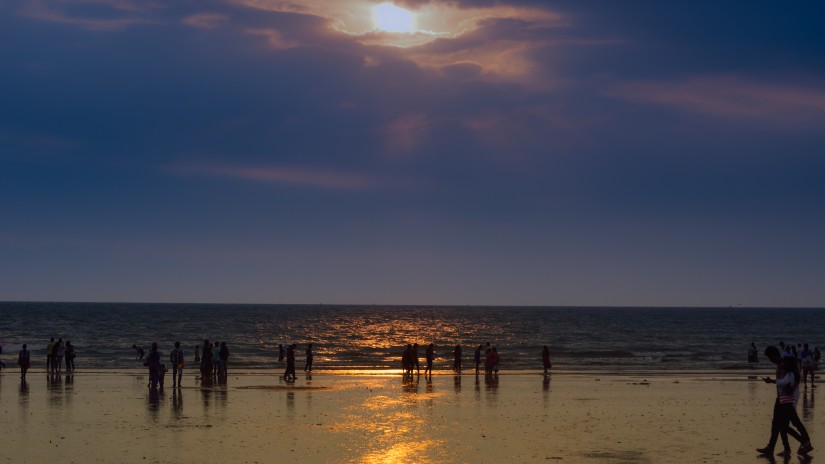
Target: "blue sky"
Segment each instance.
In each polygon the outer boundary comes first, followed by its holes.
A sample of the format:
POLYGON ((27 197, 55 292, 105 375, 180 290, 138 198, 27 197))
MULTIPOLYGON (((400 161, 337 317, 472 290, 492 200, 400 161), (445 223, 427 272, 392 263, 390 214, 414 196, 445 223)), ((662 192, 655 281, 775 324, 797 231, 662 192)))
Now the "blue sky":
POLYGON ((296 303, 550 305, 825 306, 825 33, 819 24, 825 9, 814 1, 790 6, 773 2, 549 1, 398 1, 416 17, 416 31, 407 33, 381 31, 370 0, 212 0, 195 2, 119 0, 13 0, 0 5, 0 253, 0 300, 33 300, 296 303))

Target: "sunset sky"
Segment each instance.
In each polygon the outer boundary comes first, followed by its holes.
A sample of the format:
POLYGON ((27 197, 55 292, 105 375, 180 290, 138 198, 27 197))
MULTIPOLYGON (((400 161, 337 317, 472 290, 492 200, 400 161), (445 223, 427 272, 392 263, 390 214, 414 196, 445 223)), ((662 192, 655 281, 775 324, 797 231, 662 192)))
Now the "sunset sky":
POLYGON ((825 27, 825 3, 616 0, 411 0, 395 2, 402 17, 392 19, 371 0, 7 0, 0 9, 0 300, 292 303, 532 305, 825 306, 825 27))

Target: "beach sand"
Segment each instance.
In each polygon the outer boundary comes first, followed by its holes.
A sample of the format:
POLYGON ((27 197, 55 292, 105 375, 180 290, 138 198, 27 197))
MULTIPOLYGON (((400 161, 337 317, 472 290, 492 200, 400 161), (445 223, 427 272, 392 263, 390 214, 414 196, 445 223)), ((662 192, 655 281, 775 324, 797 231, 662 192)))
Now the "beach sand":
MULTIPOLYGON (((269 463, 286 461, 300 463, 419 463, 430 462, 505 463, 551 462, 628 463, 761 462, 754 449, 767 443, 775 389, 744 372, 614 374, 594 372, 555 372, 550 376, 504 373, 495 381, 472 375, 440 375, 405 384, 400 375, 301 375, 292 387, 271 372, 231 373, 225 386, 201 387, 192 373, 185 375, 182 389, 167 388, 155 396, 147 388, 148 374, 136 371, 86 371, 52 380, 42 371, 31 371, 24 386, 14 368, 0 374, 0 406, 5 430, 0 455, 1 463, 201 463, 269 463)), ((798 410, 813 439, 813 456, 825 452, 825 426, 811 390, 804 391, 798 410)))

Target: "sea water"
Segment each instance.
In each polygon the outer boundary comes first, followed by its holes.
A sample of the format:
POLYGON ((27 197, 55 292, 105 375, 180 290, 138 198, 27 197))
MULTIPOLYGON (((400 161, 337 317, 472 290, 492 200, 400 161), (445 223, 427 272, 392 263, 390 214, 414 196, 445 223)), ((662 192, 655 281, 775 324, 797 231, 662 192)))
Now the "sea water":
MULTIPOLYGON (((464 369, 471 367, 474 348, 489 343, 499 349, 502 370, 541 370, 541 346, 548 345, 555 368, 572 369, 647 370, 678 369, 747 369, 746 354, 751 341, 761 350, 768 344, 805 342, 825 349, 825 309, 717 308, 463 307, 374 306, 354 305, 258 305, 78 303, 0 303, 0 341, 4 348, 0 358, 11 367, 22 344, 27 342, 35 368, 45 364, 45 347, 50 337, 71 341, 76 350, 76 368, 142 368, 132 345, 148 348, 155 341, 166 355, 178 340, 190 365, 194 362, 194 352, 205 340, 226 342, 231 353, 230 366, 234 369, 278 368, 278 344, 296 343, 299 368, 307 342, 314 344, 315 370, 336 371, 399 369, 401 355, 407 343, 418 343, 421 358, 428 343, 435 344, 436 369, 451 369, 455 345, 462 345, 464 369)), ((761 366, 768 362, 760 355, 761 366)))

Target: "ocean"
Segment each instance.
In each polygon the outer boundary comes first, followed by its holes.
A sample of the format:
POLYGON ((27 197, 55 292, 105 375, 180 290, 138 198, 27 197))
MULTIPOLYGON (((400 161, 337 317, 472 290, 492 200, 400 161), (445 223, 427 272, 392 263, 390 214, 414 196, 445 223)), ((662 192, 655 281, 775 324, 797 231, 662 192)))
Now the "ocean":
POLYGON ((45 347, 50 337, 69 339, 76 348, 76 368, 117 369, 142 368, 131 345, 147 348, 155 340, 163 353, 169 353, 175 341, 180 341, 190 366, 194 360, 194 349, 205 340, 226 342, 231 352, 230 369, 248 370, 283 367, 277 362, 278 344, 298 343, 297 360, 300 369, 306 343, 314 343, 314 370, 331 372, 380 371, 400 368, 400 357, 406 343, 419 343, 422 359, 425 345, 435 343, 435 370, 451 370, 453 346, 462 345, 465 370, 471 366, 474 347, 489 342, 499 349, 502 371, 541 370, 541 346, 548 345, 555 368, 574 370, 683 370, 750 369, 745 357, 751 341, 759 347, 761 366, 769 366, 761 353, 765 346, 783 341, 825 347, 825 309, 755 308, 459 307, 376 306, 356 305, 276 305, 65 303, 4 302, 0 304, 0 341, 3 345, 2 360, 11 368, 23 342, 32 350, 34 368, 45 364, 45 347))

